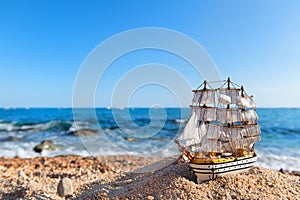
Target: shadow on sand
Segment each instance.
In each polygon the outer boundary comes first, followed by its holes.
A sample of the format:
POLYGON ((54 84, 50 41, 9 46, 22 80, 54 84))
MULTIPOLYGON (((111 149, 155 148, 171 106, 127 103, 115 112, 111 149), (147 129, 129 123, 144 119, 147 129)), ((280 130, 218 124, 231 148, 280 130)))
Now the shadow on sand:
MULTIPOLYGON (((183 177, 191 181, 196 182, 196 178, 192 172, 189 169, 188 165, 184 163, 176 164, 173 159, 171 163, 163 168, 157 168, 162 165, 162 160, 138 169, 133 172, 126 173, 120 178, 114 181, 107 183, 102 184, 99 182, 95 182, 91 183, 91 187, 80 194, 74 199, 117 199, 121 199, 126 198, 131 199, 131 196, 138 196, 143 199, 144 199, 149 195, 155 196, 159 194, 162 194, 164 190, 174 184, 174 180, 183 177), (156 191, 155 195, 152 191, 156 191)), ((170 161, 163 161, 164 163, 170 161)))

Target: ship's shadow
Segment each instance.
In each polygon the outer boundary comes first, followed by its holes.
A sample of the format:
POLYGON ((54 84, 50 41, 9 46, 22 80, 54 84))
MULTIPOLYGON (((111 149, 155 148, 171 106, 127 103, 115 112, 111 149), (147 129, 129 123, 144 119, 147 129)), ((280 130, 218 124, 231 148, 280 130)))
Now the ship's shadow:
POLYGON ((162 161, 159 161, 138 169, 132 172, 125 173, 122 177, 114 181, 107 183, 102 184, 99 182, 95 182, 91 183, 92 187, 82 193, 75 198, 76 199, 131 199, 133 194, 135 196, 140 196, 140 198, 145 199, 148 195, 155 196, 158 194, 162 193, 165 189, 173 186, 176 187, 175 183, 178 178, 184 178, 190 181, 196 182, 196 177, 191 171, 187 163, 182 163, 178 164, 174 161, 168 165, 158 169, 157 170, 157 166, 160 166, 162 161), (152 171, 149 169, 156 169, 152 171), (154 195, 153 191, 156 191, 154 195))

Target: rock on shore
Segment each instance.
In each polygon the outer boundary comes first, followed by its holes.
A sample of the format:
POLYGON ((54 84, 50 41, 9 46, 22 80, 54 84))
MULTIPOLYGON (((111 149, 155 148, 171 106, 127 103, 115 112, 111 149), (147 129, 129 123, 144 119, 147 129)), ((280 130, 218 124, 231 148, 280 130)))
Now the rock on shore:
POLYGON ((34 147, 33 150, 38 153, 40 153, 44 150, 55 150, 56 148, 55 143, 54 145, 53 141, 49 140, 45 140, 43 141, 39 144, 34 147))
POLYGON ((67 197, 72 195, 73 193, 73 188, 71 179, 67 178, 62 178, 59 183, 58 185, 57 192, 58 195, 63 197, 67 197))
POLYGON ((129 156, 93 157, 62 156, 53 158, 43 157, 39 157, 30 159, 12 158, 0 158, 0 199, 12 199, 29 197, 31 199, 65 199, 57 193, 59 182, 66 177, 72 184, 72 195, 68 198, 91 199, 190 199, 298 199, 300 194, 300 177, 286 173, 282 173, 269 169, 254 167, 249 172, 242 174, 231 175, 218 178, 216 181, 210 181, 200 184, 196 184, 194 175, 189 170, 187 164, 171 165, 154 172, 142 173, 133 173, 133 171, 145 165, 150 164, 160 160, 155 158, 145 158, 129 156))

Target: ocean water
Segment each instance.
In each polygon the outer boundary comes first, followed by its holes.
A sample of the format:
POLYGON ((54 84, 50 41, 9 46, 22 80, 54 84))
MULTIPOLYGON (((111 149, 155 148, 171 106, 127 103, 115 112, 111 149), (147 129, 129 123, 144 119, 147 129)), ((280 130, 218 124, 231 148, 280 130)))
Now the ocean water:
MULTIPOLYGON (((88 109, 78 109, 74 111, 70 108, 65 109, 53 108, 40 108, 20 109, 0 109, 0 156, 13 157, 17 156, 22 157, 51 156, 73 154, 85 156, 92 155, 123 155, 127 154, 141 156, 145 156, 166 157, 178 154, 178 150, 177 146, 173 141, 183 129, 190 112, 190 108, 168 108, 164 109, 158 108, 142 108, 110 109, 106 108, 88 109), (40 153, 35 153, 32 148, 44 140, 50 140, 57 146, 54 151, 46 150, 40 153), (86 135, 76 136, 76 131, 87 134, 86 135)), ((259 157, 256 165, 271 168, 279 170, 281 168, 300 171, 300 109, 296 108, 258 108, 257 111, 262 132, 260 142, 256 143, 255 148, 259 157)))

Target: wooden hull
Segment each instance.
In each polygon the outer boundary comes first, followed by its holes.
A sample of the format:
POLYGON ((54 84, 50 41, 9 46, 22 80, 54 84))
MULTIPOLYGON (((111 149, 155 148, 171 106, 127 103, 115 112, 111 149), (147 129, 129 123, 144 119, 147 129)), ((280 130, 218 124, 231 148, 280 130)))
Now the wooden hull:
POLYGON ((256 155, 232 161, 231 161, 220 163, 209 163, 211 164, 204 163, 200 163, 190 162, 191 169, 192 169, 197 178, 197 182, 200 183, 204 181, 217 179, 216 178, 219 176, 221 176, 229 174, 246 172, 248 170, 254 165, 257 159, 256 155))

